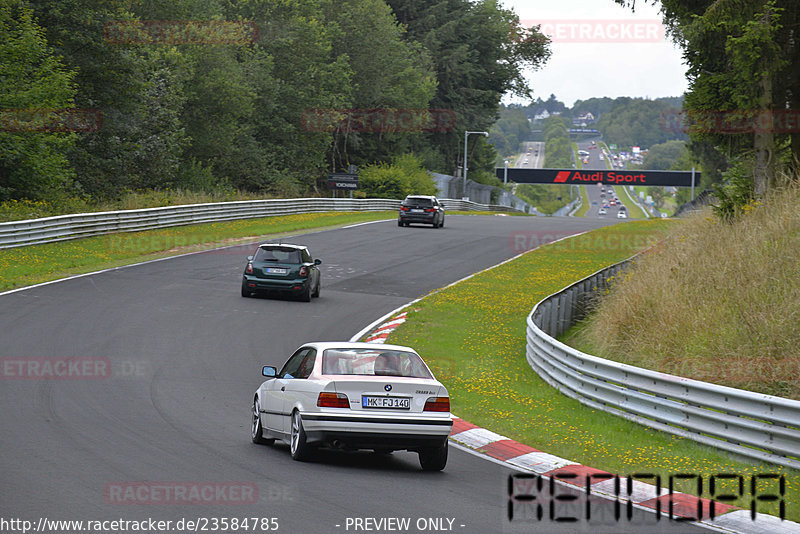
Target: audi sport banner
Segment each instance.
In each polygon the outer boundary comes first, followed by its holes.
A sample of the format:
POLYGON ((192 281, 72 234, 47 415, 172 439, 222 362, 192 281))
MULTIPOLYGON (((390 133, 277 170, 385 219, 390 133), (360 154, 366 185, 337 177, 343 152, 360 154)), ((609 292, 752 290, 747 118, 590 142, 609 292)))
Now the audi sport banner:
MULTIPOLYGON (((552 184, 578 184, 582 185, 596 183, 615 185, 674 186, 681 187, 692 187, 692 171, 629 170, 549 169, 507 168, 507 179, 519 183, 552 184)), ((496 176, 502 181, 504 177, 505 168, 496 168, 496 176)), ((701 172, 695 171, 695 185, 700 183, 701 172)))

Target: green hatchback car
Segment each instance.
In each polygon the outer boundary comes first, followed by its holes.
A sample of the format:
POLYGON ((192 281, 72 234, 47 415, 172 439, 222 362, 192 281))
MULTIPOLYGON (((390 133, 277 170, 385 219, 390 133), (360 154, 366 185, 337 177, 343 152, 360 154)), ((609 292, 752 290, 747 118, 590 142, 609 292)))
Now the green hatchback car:
POLYGON ((319 266, 322 262, 318 259, 313 259, 307 247, 299 245, 280 243, 266 243, 260 245, 253 256, 248 256, 248 262, 243 275, 241 293, 242 297, 249 297, 258 293, 279 292, 298 296, 302 301, 310 302, 313 297, 319 297, 321 286, 321 278, 319 266))

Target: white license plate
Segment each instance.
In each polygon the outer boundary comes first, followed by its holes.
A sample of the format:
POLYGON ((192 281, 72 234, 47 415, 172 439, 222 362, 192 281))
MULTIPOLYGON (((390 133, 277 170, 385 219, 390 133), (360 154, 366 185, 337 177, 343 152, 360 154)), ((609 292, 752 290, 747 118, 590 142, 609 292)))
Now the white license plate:
POLYGON ((272 274, 285 274, 289 271, 288 270, 284 268, 270 267, 265 268, 265 272, 272 274))
POLYGON ((423 209, 411 209, 410 211, 414 213, 420 213, 424 211, 423 209))
POLYGON ((407 410, 410 409, 410 398, 398 397, 370 396, 362 396, 362 408, 376 408, 399 409, 407 410))

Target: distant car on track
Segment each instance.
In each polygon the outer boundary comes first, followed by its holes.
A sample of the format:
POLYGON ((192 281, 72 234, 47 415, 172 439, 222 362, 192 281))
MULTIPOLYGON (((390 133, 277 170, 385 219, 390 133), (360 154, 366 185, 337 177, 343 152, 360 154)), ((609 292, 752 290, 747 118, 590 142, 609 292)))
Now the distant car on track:
POLYGON ((398 226, 407 226, 411 223, 419 223, 430 224, 435 228, 440 228, 444 226, 445 214, 445 208, 435 196, 419 195, 409 195, 402 202, 399 210, 398 219, 398 226))
POLYGON ((598 211, 598 215, 605 215, 607 212, 605 208, 600 208, 598 211))
POLYGON ((254 255, 248 257, 248 261, 243 274, 241 292, 242 297, 249 297, 256 293, 278 292, 296 295, 306 302, 310 302, 312 297, 319 297, 321 288, 321 274, 318 267, 322 262, 318 259, 313 259, 307 247, 299 245, 282 243, 264 243, 259 246, 254 255))
POLYGON ((627 218, 627 214, 626 211, 622 210, 619 210, 616 217, 622 219, 627 218))
POLYGON ((277 438, 288 443, 292 459, 303 460, 312 457, 315 448, 323 446, 347 450, 370 449, 382 455, 399 449, 417 452, 423 471, 440 471, 446 466, 448 451, 448 438, 452 425, 449 392, 438 382, 422 359, 413 349, 403 346, 369 343, 316 342, 303 345, 295 351, 280 370, 271 366, 264 366, 261 374, 267 378, 256 390, 253 400, 250 437, 255 444, 272 444, 277 438))

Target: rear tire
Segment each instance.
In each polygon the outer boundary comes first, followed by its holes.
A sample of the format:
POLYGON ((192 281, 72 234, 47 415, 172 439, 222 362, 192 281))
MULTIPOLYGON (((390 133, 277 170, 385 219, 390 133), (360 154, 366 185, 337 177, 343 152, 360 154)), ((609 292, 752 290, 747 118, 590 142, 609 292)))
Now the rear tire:
POLYGON ((428 448, 419 450, 418 454, 421 466, 424 471, 440 471, 444 469, 447 463, 448 451, 448 443, 446 440, 441 447, 428 448))
POLYGON ((251 290, 247 287, 246 282, 242 282, 241 292, 241 296, 244 297, 250 297, 252 294, 251 290))
POLYGON ((402 221, 398 220, 397 224, 398 226, 399 227, 403 227, 404 225, 402 221))
POLYGON ((300 299, 304 302, 311 302, 311 286, 310 281, 309 283, 300 295, 300 299))
POLYGON ((320 296, 321 286, 321 280, 318 280, 315 290, 313 291, 311 296, 315 298, 317 298, 320 296))
POLYGON ((311 449, 307 442, 306 435, 302 425, 302 421, 298 411, 295 410, 292 415, 291 423, 290 444, 290 449, 291 457, 297 461, 303 461, 309 458, 311 449))

